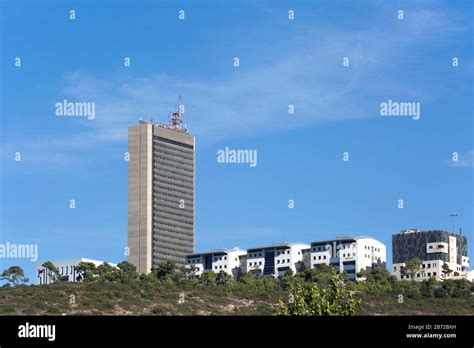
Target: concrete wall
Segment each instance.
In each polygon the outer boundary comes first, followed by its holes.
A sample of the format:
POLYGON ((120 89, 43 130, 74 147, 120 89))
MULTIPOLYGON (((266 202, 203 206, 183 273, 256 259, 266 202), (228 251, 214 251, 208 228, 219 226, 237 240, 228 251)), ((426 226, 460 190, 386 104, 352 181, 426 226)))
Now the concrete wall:
POLYGON ((150 273, 152 266, 152 144, 152 125, 146 124, 129 127, 128 151, 129 155, 128 178, 128 242, 129 252, 128 261, 135 265, 139 273, 150 273))

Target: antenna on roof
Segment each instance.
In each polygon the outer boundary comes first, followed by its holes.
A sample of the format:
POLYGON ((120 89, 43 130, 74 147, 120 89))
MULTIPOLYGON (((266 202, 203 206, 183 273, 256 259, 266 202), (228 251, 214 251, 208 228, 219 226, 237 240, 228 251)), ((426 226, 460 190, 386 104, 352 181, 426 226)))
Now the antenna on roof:
POLYGON ((184 106, 182 102, 182 97, 183 96, 179 95, 179 101, 178 110, 176 111, 171 111, 169 118, 170 119, 170 123, 169 127, 173 129, 178 131, 182 131, 186 132, 186 128, 183 128, 182 123, 183 125, 182 116, 184 113, 184 106))

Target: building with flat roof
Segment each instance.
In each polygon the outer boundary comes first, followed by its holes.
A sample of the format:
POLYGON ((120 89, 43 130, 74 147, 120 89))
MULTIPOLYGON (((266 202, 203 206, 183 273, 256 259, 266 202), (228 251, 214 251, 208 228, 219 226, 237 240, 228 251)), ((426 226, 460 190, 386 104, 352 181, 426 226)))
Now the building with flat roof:
POLYGON ((186 256, 186 267, 196 267, 196 275, 198 276, 207 271, 212 271, 216 273, 223 271, 231 276, 235 279, 238 279, 245 271, 245 259, 246 251, 238 248, 234 248, 232 249, 221 249, 211 250, 207 252, 190 254, 186 256))
POLYGON ((373 238, 365 236, 357 237, 349 237, 351 236, 329 240, 319 241, 315 241, 311 243, 310 256, 310 267, 314 268, 321 264, 327 264, 335 267, 337 272, 346 272, 349 280, 357 280, 357 273, 363 270, 372 269, 376 267, 386 267, 386 248, 384 244, 373 238))
MULTIPOLYGON (((81 258, 77 258, 73 259, 68 259, 52 261, 53 265, 58 269, 59 273, 59 282, 78 282, 82 281, 82 273, 77 271, 77 267, 81 262, 85 262, 92 263, 96 266, 104 264, 106 262, 91 259, 81 258)), ((43 262, 39 262, 36 266, 36 284, 41 285, 52 284, 53 275, 51 271, 42 266, 43 262)), ((113 263, 107 263, 113 267, 117 267, 117 265, 113 263)))
POLYGON ((289 269, 295 274, 303 269, 303 262, 304 250, 309 249, 310 245, 301 243, 277 243, 267 246, 255 247, 247 250, 246 271, 254 271, 258 272, 260 276, 268 275, 276 277, 284 275, 289 269))
POLYGON ((170 125, 148 123, 141 120, 139 124, 129 127, 128 150, 129 154, 128 177, 128 242, 129 252, 128 261, 135 265, 139 273, 148 273, 162 261, 171 261, 179 265, 184 265, 186 255, 194 252, 195 242, 195 138, 181 125, 182 103, 178 110, 170 114, 170 125))
POLYGON ((419 281, 433 277, 438 280, 442 280, 453 277, 467 277, 469 265, 469 258, 467 254, 467 238, 463 235, 441 230, 425 231, 421 231, 417 229, 408 229, 392 236, 392 253, 393 257, 392 272, 398 279, 408 279, 411 277, 403 271, 408 260, 419 258, 422 262, 420 269, 415 275, 414 279, 419 281), (448 273, 443 273, 443 264, 447 264, 452 272, 448 273))

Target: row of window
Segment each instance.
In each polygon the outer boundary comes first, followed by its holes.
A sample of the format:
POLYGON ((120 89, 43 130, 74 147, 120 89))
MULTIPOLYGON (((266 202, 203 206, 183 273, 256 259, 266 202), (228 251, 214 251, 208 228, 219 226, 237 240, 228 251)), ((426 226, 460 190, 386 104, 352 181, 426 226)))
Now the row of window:
MULTIPOLYGON (((277 251, 276 256, 277 254, 277 256, 281 254, 285 254, 285 250, 281 251, 277 251)), ((286 250, 286 254, 290 254, 290 250, 288 250, 290 249, 286 250)))
MULTIPOLYGON (((59 273, 62 275, 66 275, 73 274, 74 271, 76 266, 60 266, 62 267, 58 267, 59 273)), ((40 269, 38 272, 38 277, 39 275, 39 271, 41 271, 40 269)), ((52 272, 48 272, 49 275, 52 272)))
MULTIPOLYGON (((437 245, 436 248, 444 248, 444 245, 440 244, 441 245, 437 245)), ((431 245, 430 244, 429 249, 433 249, 434 247, 435 246, 431 245)))
MULTIPOLYGON (((436 277, 437 272, 430 273, 432 272, 428 272, 427 275, 429 277, 434 276, 432 277, 436 277)), ((410 279, 410 276, 408 275, 401 275, 400 278, 403 279, 410 279)), ((422 274, 418 273, 417 272, 416 278, 420 278, 424 277, 425 273, 422 274)))
MULTIPOLYGON (((219 269, 222 269, 224 267, 221 265, 220 264, 219 269)), ((214 269, 218 269, 218 266, 214 266, 214 269)), ((227 267, 227 265, 224 265, 225 270, 227 267)))
MULTIPOLYGON (((421 266, 422 270, 423 269, 431 268, 432 264, 430 263, 426 263, 428 264, 423 263, 421 266)), ((395 265, 393 268, 394 272, 395 270, 396 272, 397 268, 395 265)), ((400 269, 401 272, 404 268, 404 266, 401 266, 400 269)), ((436 267, 436 263, 433 263, 433 267, 436 267)))
POLYGON ((378 252, 380 252, 380 248, 374 248, 373 246, 371 247, 366 245, 365 248, 367 250, 372 250, 378 252))
POLYGON ((251 262, 249 262, 249 266, 257 266, 262 265, 262 261, 258 262, 255 262, 254 264, 251 262))
MULTIPOLYGON (((285 263, 285 262, 284 258, 283 260, 277 260, 277 264, 283 263, 281 264, 285 263)), ((286 262, 289 263, 290 263, 290 259, 287 259, 286 262)))
POLYGON ((74 269, 75 271, 75 266, 61 266, 60 270, 60 274, 64 275, 73 274, 74 269))
MULTIPOLYGON (((200 259, 198 258, 196 259, 188 259, 187 263, 189 264, 200 263, 200 259)), ((214 261, 218 261, 227 260, 227 256, 222 256, 224 257, 214 257, 214 261)), ((235 261, 238 261, 238 258, 235 258, 235 261)))
POLYGON ((342 248, 345 249, 354 248, 355 246, 355 244, 349 244, 351 245, 347 244, 342 245, 342 248))
MULTIPOLYGON (((325 259, 327 258, 325 254, 324 256, 318 256, 317 258, 318 260, 325 259)), ((315 257, 314 255, 313 260, 316 260, 316 256, 315 257)))
POLYGON ((262 253, 253 253, 255 254, 251 254, 247 255, 251 258, 254 257, 262 257, 262 253))

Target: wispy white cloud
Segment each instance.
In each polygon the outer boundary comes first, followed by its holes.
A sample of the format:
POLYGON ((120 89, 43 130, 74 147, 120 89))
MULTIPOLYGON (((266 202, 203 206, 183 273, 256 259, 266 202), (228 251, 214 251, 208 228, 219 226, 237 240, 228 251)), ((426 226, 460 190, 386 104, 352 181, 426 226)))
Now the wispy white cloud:
POLYGON ((385 89, 388 93, 395 91, 396 85, 381 84, 374 80, 374 73, 381 64, 376 62, 382 51, 384 56, 390 53, 388 44, 366 38, 370 33, 361 36, 357 34, 337 33, 316 42, 303 42, 300 49, 293 50, 285 56, 275 57, 273 64, 248 67, 243 62, 241 68, 230 68, 224 77, 214 78, 210 76, 186 81, 175 77, 163 74, 143 78, 116 76, 106 80, 100 80, 86 73, 73 73, 66 76, 63 95, 68 98, 96 102, 97 119, 86 124, 95 139, 107 141, 125 141, 127 136, 127 126, 136 123, 138 117, 144 116, 148 118, 154 116, 156 120, 167 121, 167 114, 174 105, 179 93, 184 94, 186 110, 185 119, 190 130, 200 138, 200 142, 208 143, 233 138, 264 134, 303 127, 324 122, 331 122, 375 116, 375 110, 370 111, 375 103, 369 98, 385 89), (342 57, 350 57, 351 63, 358 69, 342 68, 342 57), (288 107, 291 103, 295 108, 295 115, 288 114, 288 107))
MULTIPOLYGON (((384 81, 379 74, 387 67, 393 67, 398 58, 403 56, 406 45, 416 44, 434 35, 461 30, 459 24, 453 24, 446 11, 425 8, 407 13, 406 25, 401 23, 398 31, 391 26, 343 32, 334 28, 309 28, 296 34, 294 40, 283 43, 281 48, 272 52, 271 63, 248 65, 244 58, 240 68, 233 68, 229 60, 229 70, 216 76, 204 75, 187 79, 160 73, 145 77, 114 73, 102 79, 84 71, 71 72, 64 75, 64 84, 58 93, 58 100, 87 101, 96 103, 96 119, 81 123, 74 144, 96 147, 106 143, 119 142, 126 144, 128 126, 136 123, 139 117, 166 122, 168 112, 176 106, 178 93, 184 95, 186 108, 185 121, 190 131, 198 137, 201 145, 232 139, 260 135, 311 126, 322 123, 376 117, 380 94, 413 96, 419 101, 424 92, 413 87, 407 89, 402 80, 384 81), (350 68, 342 67, 342 57, 350 57, 350 68), (295 105, 295 115, 288 114, 288 104, 295 105)), ((70 135, 59 134, 54 143, 49 139, 37 139, 32 147, 38 149, 47 148, 46 153, 56 153, 46 159, 64 161, 70 152, 77 150, 71 141, 70 135)), ((35 159, 40 160, 45 156, 37 155, 35 159)))

